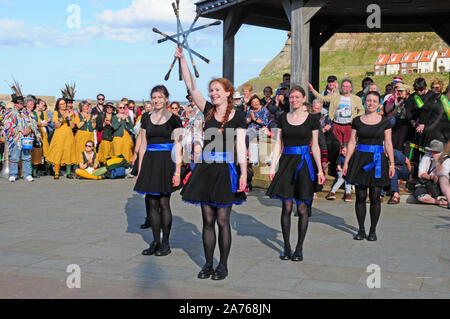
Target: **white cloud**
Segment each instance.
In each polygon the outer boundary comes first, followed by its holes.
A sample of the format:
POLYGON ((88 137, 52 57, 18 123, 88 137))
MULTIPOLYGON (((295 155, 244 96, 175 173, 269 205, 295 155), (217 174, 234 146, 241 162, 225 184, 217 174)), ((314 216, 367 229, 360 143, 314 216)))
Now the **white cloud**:
MULTIPOLYGON (((133 1, 130 7, 116 11, 106 10, 100 14, 96 14, 97 19, 102 23, 111 27, 140 28, 151 28, 155 26, 155 22, 163 22, 175 24, 175 17, 171 3, 175 1, 171 0, 133 0, 133 1)), ((180 20, 183 22, 192 22, 195 16, 195 6, 193 0, 183 0, 180 4, 180 20)))
POLYGON ((82 45, 87 44, 89 40, 96 38, 104 38, 117 41, 129 43, 134 43, 146 40, 151 41, 153 35, 144 30, 140 31, 128 28, 113 28, 106 26, 96 26, 88 27, 67 32, 63 32, 52 28, 44 27, 33 27, 28 25, 23 21, 4 19, 0 19, 0 48, 17 47, 40 47, 45 46, 68 47, 74 45, 82 45))

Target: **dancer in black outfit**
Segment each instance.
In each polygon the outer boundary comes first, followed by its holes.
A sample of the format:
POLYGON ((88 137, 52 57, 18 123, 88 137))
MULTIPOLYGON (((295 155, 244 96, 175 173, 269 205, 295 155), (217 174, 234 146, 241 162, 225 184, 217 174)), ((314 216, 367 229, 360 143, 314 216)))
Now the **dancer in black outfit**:
POLYGON ((169 242, 169 238, 172 222, 172 215, 170 207, 170 200, 171 194, 180 184, 181 160, 181 146, 180 141, 182 124, 178 117, 172 115, 167 109, 169 94, 165 86, 156 86, 151 93, 151 99, 155 110, 151 113, 144 113, 141 120, 139 155, 139 172, 134 191, 145 196, 147 218, 145 222, 151 224, 154 240, 150 245, 149 249, 144 250, 141 254, 146 255, 166 256, 171 253, 169 242), (163 234, 161 243, 161 229, 163 234))
POLYGON ((326 181, 322 170, 319 144, 318 139, 320 125, 317 117, 308 113, 307 107, 305 106, 306 96, 303 88, 297 86, 292 88, 289 97, 291 111, 280 116, 279 124, 269 178, 272 182, 267 192, 268 197, 280 199, 282 204, 281 224, 284 242, 284 251, 280 256, 281 260, 303 261, 303 244, 308 226, 308 205, 312 202, 314 194, 314 181, 316 180, 313 163, 310 154, 311 149, 318 171, 318 183, 321 185, 326 181), (290 243, 291 214, 293 207, 293 201, 296 201, 299 219, 298 226, 298 239, 296 249, 292 254, 290 243), (279 162, 278 172, 274 173, 279 162), (284 145, 283 153, 280 159, 280 154, 284 145), (312 147, 309 146, 312 139, 312 147))
POLYGON ((212 104, 206 101, 197 87, 184 57, 182 49, 177 48, 175 56, 181 60, 181 67, 184 81, 196 104, 205 115, 205 138, 203 152, 203 161, 197 164, 190 178, 182 191, 184 201, 201 206, 203 219, 203 240, 206 263, 198 275, 199 279, 206 279, 212 276, 212 280, 221 280, 227 277, 228 273, 227 262, 231 245, 230 213, 234 204, 242 204, 247 199, 244 192, 247 182, 247 171, 245 142, 246 128, 246 121, 243 113, 235 111, 233 107, 233 97, 234 89, 232 84, 226 79, 215 79, 211 81, 209 87, 212 104), (219 234, 218 238, 220 254, 220 262, 214 272, 213 267, 213 256, 216 243, 215 222, 219 227, 219 234), (234 138, 237 134, 236 142, 237 156, 240 166, 241 175, 239 179, 234 160, 234 138))
POLYGON ((377 110, 380 105, 380 94, 376 92, 370 92, 367 96, 367 103, 366 114, 355 118, 352 123, 352 131, 344 164, 343 173, 348 183, 356 185, 356 199, 355 208, 360 231, 354 237, 355 240, 363 240, 367 237, 367 241, 377 241, 376 228, 381 212, 381 202, 380 197, 382 188, 390 184, 389 178, 393 178, 395 171, 395 165, 391 135, 391 124, 389 119, 378 114, 377 110), (366 205, 367 189, 369 189, 370 203, 370 211, 371 225, 369 235, 366 235, 364 224, 366 215, 366 205), (390 161, 389 165, 384 150, 385 149, 390 161))

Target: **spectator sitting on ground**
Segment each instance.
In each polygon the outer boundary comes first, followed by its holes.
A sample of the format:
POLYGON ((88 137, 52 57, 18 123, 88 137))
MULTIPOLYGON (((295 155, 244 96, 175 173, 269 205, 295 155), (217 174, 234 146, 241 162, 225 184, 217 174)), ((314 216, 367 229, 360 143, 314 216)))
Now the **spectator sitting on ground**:
MULTIPOLYGON (((92 140, 87 141, 85 146, 85 150, 79 154, 78 164, 79 168, 75 170, 76 177, 88 179, 98 180, 102 179, 101 175, 103 174, 97 176, 98 171, 96 171, 99 167, 99 161, 95 152, 95 146, 92 140)), ((106 174, 106 171, 102 172, 106 174)))
POLYGON ((394 177, 390 181, 391 185, 390 186, 391 197, 388 202, 388 204, 396 204, 400 203, 399 184, 399 180, 408 180, 411 170, 411 164, 407 157, 400 151, 396 149, 394 149, 395 173, 394 177))
POLYGON ((355 94, 361 98, 364 96, 364 90, 369 84, 373 83, 373 80, 369 77, 367 77, 362 80, 362 90, 355 94))
MULTIPOLYGON (((438 183, 439 177, 437 170, 436 164, 439 159, 444 148, 443 143, 437 140, 433 140, 430 144, 430 147, 425 147, 425 151, 430 152, 421 158, 418 173, 420 179, 420 183, 416 185, 416 188, 414 192, 414 196, 420 203, 436 205, 448 205, 447 201, 442 199, 440 200, 437 199, 440 194, 440 188, 438 183)), ((441 169, 441 174, 446 172, 441 169)))
POLYGON ((341 145, 349 142, 352 130, 351 127, 352 120, 359 115, 363 115, 365 111, 361 102, 361 98, 353 94, 352 95, 353 87, 352 81, 348 79, 344 79, 341 83, 341 89, 331 95, 323 96, 316 91, 310 83, 309 88, 315 97, 325 102, 331 103, 330 104, 328 117, 333 121, 334 127, 333 132, 341 145))
POLYGON ((450 176, 450 142, 447 142, 443 151, 437 162, 437 170, 439 178, 439 185, 442 192, 447 200, 447 209, 450 209, 450 184, 449 180, 450 176))
POLYGON ((351 202, 352 185, 349 183, 345 181, 342 168, 343 168, 345 160, 346 155, 347 157, 347 152, 348 144, 343 144, 341 148, 341 153, 337 161, 337 175, 338 175, 332 188, 330 192, 325 199, 330 200, 335 200, 336 198, 335 193, 336 195, 337 190, 345 183, 345 190, 344 201, 347 202, 351 202))

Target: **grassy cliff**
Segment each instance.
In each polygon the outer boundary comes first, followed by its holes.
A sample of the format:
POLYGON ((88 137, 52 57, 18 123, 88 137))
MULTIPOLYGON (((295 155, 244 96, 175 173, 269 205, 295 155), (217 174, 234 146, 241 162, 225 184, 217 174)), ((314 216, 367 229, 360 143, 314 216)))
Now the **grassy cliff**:
MULTIPOLYGON (((373 65, 379 54, 402 53, 407 51, 440 50, 447 47, 446 43, 441 40, 435 33, 369 33, 367 34, 336 34, 321 48, 320 85, 320 91, 325 88, 328 75, 336 75, 338 79, 349 78, 354 82, 356 91, 361 90, 361 82, 367 72, 374 72, 373 65)), ((259 76, 248 81, 253 85, 255 93, 261 95, 264 87, 268 85, 275 89, 280 84, 283 73, 290 73, 291 45, 289 38, 282 51, 264 67, 259 76)), ((423 76, 430 85, 433 80, 438 79, 448 84, 450 75, 446 73, 432 72, 434 73, 400 75, 406 83, 411 85, 416 77, 423 76)), ((384 90, 385 85, 392 81, 393 75, 387 76, 372 76, 375 82, 384 90)))

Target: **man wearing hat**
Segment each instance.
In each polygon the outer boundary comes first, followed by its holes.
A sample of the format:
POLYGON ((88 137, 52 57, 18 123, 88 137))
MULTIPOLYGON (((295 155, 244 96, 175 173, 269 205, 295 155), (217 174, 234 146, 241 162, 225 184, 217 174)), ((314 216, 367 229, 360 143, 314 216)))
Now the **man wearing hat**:
MULTIPOLYGON (((329 75, 327 79, 327 85, 326 90, 325 90, 320 94, 324 96, 325 96, 333 94, 338 88, 338 80, 336 76, 332 75, 329 75)), ((326 102, 323 103, 322 114, 324 115, 328 115, 329 107, 330 104, 326 102)))
MULTIPOLYGON (((423 156, 419 164, 418 175, 421 181, 421 183, 417 185, 415 190, 414 195, 419 202, 427 204, 440 205, 448 205, 447 201, 443 200, 437 200, 437 198, 441 193, 440 188, 438 183, 440 174, 437 169, 437 164, 444 149, 444 144, 440 141, 434 140, 430 142, 430 147, 425 147, 425 151, 430 153, 423 156)), ((442 163, 445 165, 449 165, 450 163, 442 163)))
POLYGON ((6 145, 9 149, 9 168, 10 172, 9 177, 9 182, 15 182, 18 177, 18 164, 21 159, 22 161, 22 167, 24 179, 30 182, 35 181, 32 177, 31 160, 32 150, 27 150, 23 149, 22 140, 25 137, 31 137, 33 132, 37 138, 40 138, 40 134, 37 126, 31 115, 31 113, 24 109, 24 97, 15 93, 10 96, 15 106, 7 111, 4 116, 4 133, 6 141, 6 145))
POLYGON ((235 109, 240 111, 245 114, 243 100, 243 96, 239 93, 241 92, 237 91, 233 94, 233 105, 235 109))

